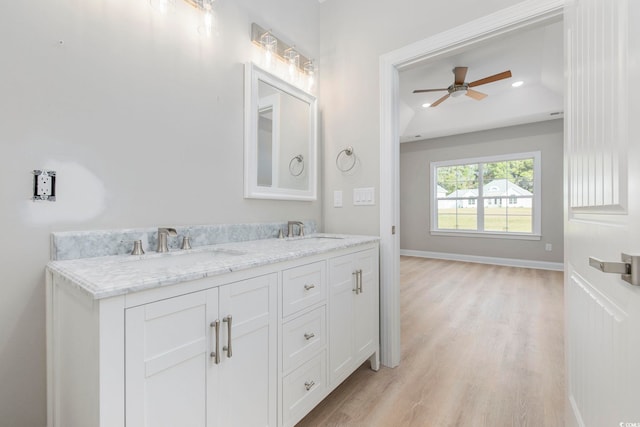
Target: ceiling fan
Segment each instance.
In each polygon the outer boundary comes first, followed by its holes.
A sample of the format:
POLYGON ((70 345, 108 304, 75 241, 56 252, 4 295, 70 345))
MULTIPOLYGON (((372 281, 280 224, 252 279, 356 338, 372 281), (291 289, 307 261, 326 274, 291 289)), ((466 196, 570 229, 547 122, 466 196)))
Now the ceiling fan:
POLYGON ((454 83, 447 88, 429 89, 424 89, 414 90, 413 93, 419 93, 443 91, 448 91, 448 93, 430 105, 430 107, 436 107, 450 96, 457 97, 462 95, 466 95, 476 100, 481 100, 488 96, 488 95, 472 89, 470 88, 512 77, 511 71, 509 70, 468 83, 465 82, 468 67, 455 67, 452 71, 454 74, 454 83))

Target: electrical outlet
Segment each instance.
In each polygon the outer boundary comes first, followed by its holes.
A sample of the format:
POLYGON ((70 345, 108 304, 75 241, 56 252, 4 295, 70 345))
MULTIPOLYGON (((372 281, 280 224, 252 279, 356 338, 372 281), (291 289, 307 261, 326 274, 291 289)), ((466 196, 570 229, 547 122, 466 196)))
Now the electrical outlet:
POLYGON ((35 170, 33 172, 34 177, 33 194, 32 200, 40 200, 55 201, 56 197, 55 191, 56 173, 55 171, 35 170))

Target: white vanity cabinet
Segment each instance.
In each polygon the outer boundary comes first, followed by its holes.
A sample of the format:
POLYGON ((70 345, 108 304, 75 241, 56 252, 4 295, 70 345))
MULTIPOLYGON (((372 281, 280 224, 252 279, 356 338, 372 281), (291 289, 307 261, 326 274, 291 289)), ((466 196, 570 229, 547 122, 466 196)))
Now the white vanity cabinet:
POLYGON ((330 383, 332 387, 337 386, 367 359, 371 358, 372 369, 377 370, 379 366, 379 268, 378 252, 371 249, 329 259, 329 300, 330 312, 329 316, 330 356, 330 383))
POLYGON ((273 273, 207 290, 192 293, 127 309, 125 323, 125 344, 126 425, 155 427, 196 426, 276 426, 276 412, 270 400, 276 394, 277 324, 276 309, 277 274, 273 273))
MULTIPOLYGON (((378 247, 377 238, 355 237, 316 237, 317 252, 308 250, 304 240, 247 242, 247 255, 234 255, 239 269, 225 261, 224 270, 180 267, 179 271, 189 276, 170 276, 164 269, 152 270, 162 262, 140 263, 142 274, 130 274, 137 259, 119 258, 50 263, 47 274, 47 359, 48 427, 258 427, 293 426, 368 358, 376 371, 379 364, 378 285, 378 247), (306 256, 292 256, 295 250, 306 250, 306 256), (258 262, 262 253, 269 261, 258 262), (249 254, 258 245, 257 256, 249 254)), ((170 268, 175 270, 180 260, 175 255, 170 268)), ((203 254, 192 257, 202 264, 203 254)))

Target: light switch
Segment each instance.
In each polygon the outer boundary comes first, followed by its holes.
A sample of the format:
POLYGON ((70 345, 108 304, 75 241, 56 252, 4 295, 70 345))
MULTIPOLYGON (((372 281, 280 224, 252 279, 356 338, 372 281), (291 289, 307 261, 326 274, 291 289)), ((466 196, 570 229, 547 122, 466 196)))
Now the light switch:
POLYGON ((334 207, 338 208, 343 206, 343 194, 342 190, 335 190, 334 193, 334 207))
POLYGON ((353 202, 355 206, 368 205, 375 205, 375 187, 370 187, 368 188, 355 188, 353 191, 353 202))

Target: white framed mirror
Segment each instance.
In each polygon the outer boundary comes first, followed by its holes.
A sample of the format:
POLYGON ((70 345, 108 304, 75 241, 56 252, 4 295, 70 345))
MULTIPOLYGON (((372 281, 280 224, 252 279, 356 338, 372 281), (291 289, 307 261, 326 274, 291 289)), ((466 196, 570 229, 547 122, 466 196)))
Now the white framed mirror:
POLYGON ((273 75, 255 64, 250 63, 245 65, 245 126, 244 197, 249 198, 291 200, 317 200, 317 100, 314 96, 273 75))

